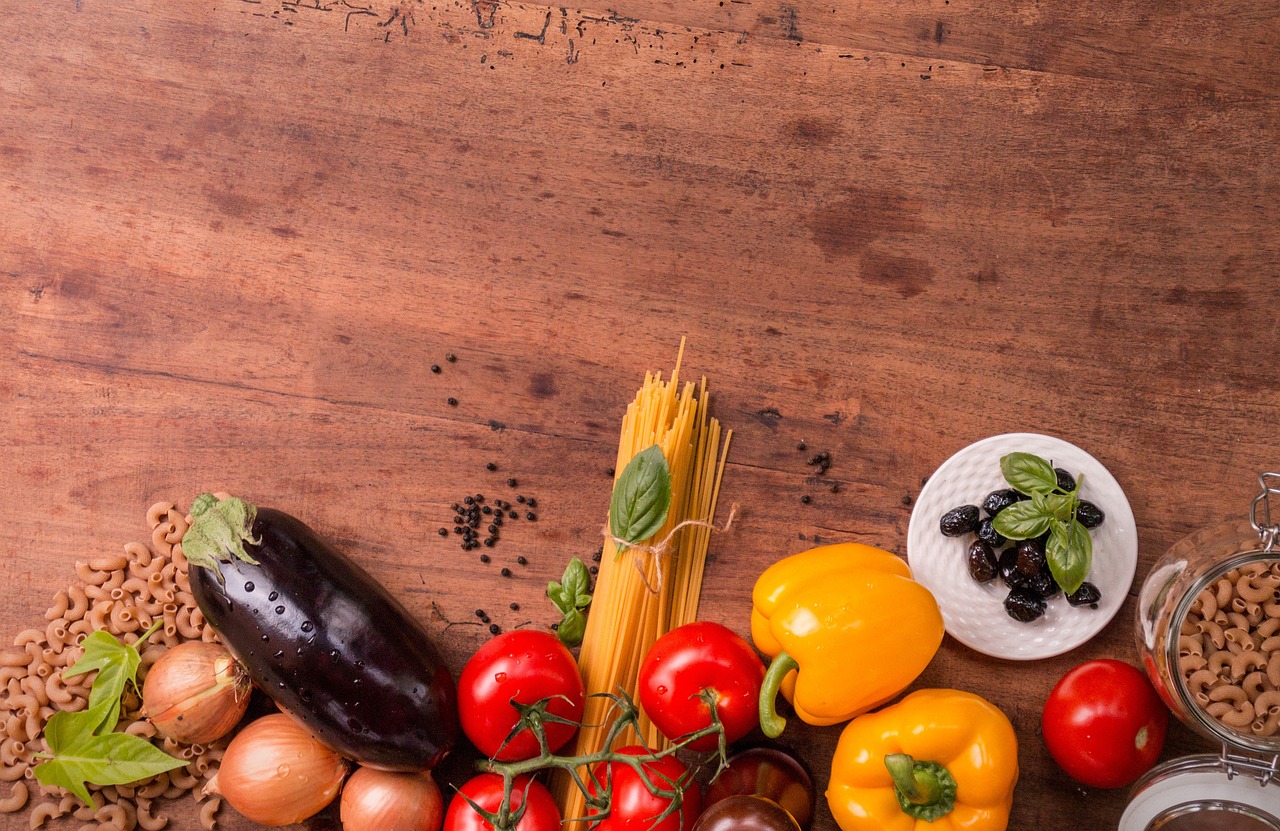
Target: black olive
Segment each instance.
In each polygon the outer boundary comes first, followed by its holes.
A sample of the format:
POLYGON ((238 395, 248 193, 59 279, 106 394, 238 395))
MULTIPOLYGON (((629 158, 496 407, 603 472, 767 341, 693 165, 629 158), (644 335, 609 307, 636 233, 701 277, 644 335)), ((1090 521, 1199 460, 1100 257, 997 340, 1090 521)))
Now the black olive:
POLYGON ((1031 622, 1041 617, 1045 612, 1047 605, 1043 598, 1026 589, 1013 589, 1004 601, 1004 606, 1010 617, 1021 622, 1031 622))
POLYGON ((1095 504, 1086 500, 1080 500, 1076 510, 1076 518, 1085 528, 1090 529, 1096 528, 1102 524, 1105 518, 1104 512, 1095 504))
POLYGON ((1081 606, 1088 605, 1093 608, 1097 608, 1098 603, 1102 597, 1099 590, 1094 584, 1087 582, 1083 582, 1076 592, 1067 596, 1068 603, 1073 606, 1081 606))
POLYGON ((1011 546, 1000 553, 998 560, 998 573, 1008 586, 1011 577, 1016 573, 1017 550, 1016 547, 1011 546))
POLYGON ((1071 492, 1075 490, 1077 486, 1076 480, 1074 476, 1064 469, 1055 467, 1054 471, 1056 475, 1057 483, 1058 488, 1065 492, 1071 492))
POLYGON ((1032 591, 1046 600, 1059 592, 1060 588, 1054 579, 1047 567, 1029 577, 1025 589, 1032 591))
POLYGON ((976 531, 980 516, 979 507, 972 505, 965 505, 953 509, 944 514, 940 521, 940 530, 944 536, 953 537, 976 531))
POLYGON ((1005 537, 998 532, 994 527, 993 521, 990 517, 980 520, 976 532, 979 539, 988 543, 994 547, 998 547, 1002 545, 1007 541, 1005 537))
POLYGON ((968 569, 972 578, 978 582, 985 583, 994 580, 998 572, 998 565, 996 556, 990 544, 982 540, 977 540, 970 547, 968 553, 968 569))
POLYGON ((1045 549, 1034 540, 1021 540, 1017 546, 1017 556, 1015 567, 1018 571, 1027 576, 1033 576, 1040 572, 1046 563, 1045 549))
POLYGON ((989 516, 993 517, 1009 506, 1025 499, 1021 493, 1011 488, 993 491, 986 496, 981 506, 989 516))

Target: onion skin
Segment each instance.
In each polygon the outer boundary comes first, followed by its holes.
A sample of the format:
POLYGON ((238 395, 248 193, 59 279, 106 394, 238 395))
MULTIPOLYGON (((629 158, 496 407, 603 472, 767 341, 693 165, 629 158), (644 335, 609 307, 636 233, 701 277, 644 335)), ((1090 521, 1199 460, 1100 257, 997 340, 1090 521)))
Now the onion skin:
POLYGON ((249 703, 250 680, 226 648, 216 644, 193 641, 180 644, 164 653, 149 670, 143 686, 143 712, 161 735, 185 744, 208 744, 230 733, 244 716, 249 703))
POLYGON ((439 831, 443 823, 444 809, 442 794, 430 773, 396 773, 360 767, 349 779, 343 789, 340 807, 340 815, 343 831, 439 831))
POLYGON ((218 772, 205 788, 205 793, 220 794, 238 812, 253 822, 268 826, 282 826, 301 822, 325 808, 338 794, 347 771, 347 763, 336 753, 322 744, 287 714, 272 714, 253 721, 240 731, 227 747, 218 772))

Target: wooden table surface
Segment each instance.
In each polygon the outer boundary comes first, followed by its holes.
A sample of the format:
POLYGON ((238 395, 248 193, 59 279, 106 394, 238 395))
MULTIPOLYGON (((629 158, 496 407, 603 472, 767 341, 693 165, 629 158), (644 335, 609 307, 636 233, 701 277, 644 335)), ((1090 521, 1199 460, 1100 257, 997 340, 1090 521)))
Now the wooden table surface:
MULTIPOLYGON (((1038 712, 1057 677, 1082 660, 1112 655, 1135 663, 1133 595, 1150 566, 1174 540, 1207 525, 1244 517, 1260 471, 1280 467, 1275 434, 1280 411, 1280 150, 1280 22, 1273 2, 1098 2, 623 0, 586 9, 489 0, 223 0, 217 3, 59 0, 46 7, 12 7, 0 25, 0 522, 0 631, 12 634, 38 620, 79 560, 145 537, 150 503, 222 488, 298 515, 340 544, 428 622, 455 673, 489 633, 465 622, 483 605, 503 627, 553 620, 545 582, 599 545, 621 415, 646 370, 668 370, 685 335, 685 372, 707 376, 719 418, 735 433, 721 499, 742 509, 731 533, 714 537, 701 616, 747 632, 750 588, 763 567, 816 541, 858 540, 902 552, 920 482, 957 449, 991 434, 1025 430, 1063 437, 1094 454, 1122 483, 1137 517, 1141 561, 1128 603, 1098 638, 1062 657, 1023 664, 986 658, 949 638, 918 684, 972 689, 1003 707, 1019 730, 1021 772, 1011 829, 1114 828, 1127 793, 1080 788, 1057 769, 1041 743, 1038 712), (539 521, 510 527, 487 566, 436 532, 465 493, 504 493, 508 476, 539 501, 539 521), (819 481, 798 442, 833 455, 819 481)), ((787 737, 824 783, 839 729, 794 728, 787 737)), ((1165 758, 1209 748, 1179 726, 1172 730, 1165 758)), ((814 828, 835 831, 824 804, 814 828)), ((224 810, 225 828, 249 827, 224 810)))

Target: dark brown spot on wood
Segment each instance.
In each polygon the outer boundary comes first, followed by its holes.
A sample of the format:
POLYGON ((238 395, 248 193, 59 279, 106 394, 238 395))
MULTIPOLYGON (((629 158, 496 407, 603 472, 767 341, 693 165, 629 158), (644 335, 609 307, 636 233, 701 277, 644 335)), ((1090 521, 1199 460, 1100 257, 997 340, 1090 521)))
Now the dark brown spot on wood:
POLYGON ((848 188, 845 197, 819 209, 811 224, 811 234, 814 241, 828 257, 857 256, 872 242, 883 237, 918 234, 924 229, 919 206, 903 194, 885 191, 848 188))
POLYGON ((783 135, 795 143, 811 147, 830 144, 838 134, 838 125, 833 121, 811 117, 803 117, 783 127, 783 135))
POLYGON ((250 198, 228 190, 218 190, 210 188, 205 191, 207 196, 219 212, 229 216, 242 217, 252 214, 258 207, 258 203, 250 198))
POLYGON ((296 238, 300 235, 296 230, 288 226, 273 226, 271 229, 272 233, 283 238, 296 238))
POLYGON ((934 39, 935 43, 941 45, 944 40, 945 29, 942 21, 937 21, 934 30, 934 39))
POLYGON ((920 295, 933 280, 934 269, 924 260, 871 250, 862 257, 860 277, 866 282, 895 289, 905 300, 920 295))
POLYGON ((529 390, 530 394, 537 398, 548 398, 556 395, 557 391, 553 375, 549 373, 535 373, 530 377, 529 390))

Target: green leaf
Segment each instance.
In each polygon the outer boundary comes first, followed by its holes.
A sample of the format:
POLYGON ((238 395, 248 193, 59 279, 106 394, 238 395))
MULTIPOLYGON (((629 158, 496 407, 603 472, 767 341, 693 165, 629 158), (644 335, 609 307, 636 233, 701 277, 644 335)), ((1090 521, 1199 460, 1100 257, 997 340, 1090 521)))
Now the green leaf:
POLYGON ((136 688, 136 674, 140 664, 140 656, 134 647, 122 643, 106 631, 98 630, 89 635, 83 643, 84 654, 73 666, 64 671, 63 677, 68 678, 94 671, 98 672, 91 689, 87 711, 100 716, 101 720, 90 732, 108 733, 115 729, 119 715, 119 704, 127 684, 131 684, 136 688))
POLYGON ((256 515, 256 507, 236 497, 219 500, 210 494, 200 494, 192 504, 193 523, 182 538, 183 553, 189 564, 213 570, 221 581, 220 562, 229 562, 232 556, 249 564, 259 565, 246 549, 245 544, 255 545, 261 541, 253 536, 252 528, 256 515))
POLYGON ((1055 580, 1067 595, 1075 593, 1088 575, 1091 567, 1092 553, 1092 541, 1087 529, 1077 521, 1073 520, 1068 522, 1056 521, 1051 524, 1050 535, 1046 547, 1046 557, 1055 580))
POLYGON ((574 647, 580 645, 585 634, 586 619, 580 610, 574 609, 564 615, 556 630, 558 639, 568 647, 574 647))
POLYGON ((1049 527, 1052 517, 1038 501, 1022 501, 1005 508, 998 513, 993 521, 994 529, 1008 539, 1017 540, 1034 538, 1044 533, 1049 527))
MULTIPOLYGON (((660 447, 655 444, 637 454, 626 466, 614 487, 610 504, 610 530, 613 536, 632 544, 637 544, 655 534, 666 521, 672 497, 669 467, 660 447)), ((619 546, 620 551, 626 546, 619 546)))
POLYGON ((557 636, 568 646, 575 646, 580 643, 585 632, 585 617, 582 612, 591 602, 593 596, 589 593, 590 577, 588 569, 579 558, 573 557, 568 564, 560 582, 552 581, 548 584, 547 595, 564 617, 557 627, 557 636))
POLYGON ((1067 493, 1056 493, 1045 496, 1044 501, 1045 510, 1055 518, 1064 522, 1074 519, 1076 508, 1079 502, 1077 491, 1067 493))
MULTIPOLYGON (((52 735, 46 730, 46 737, 56 757, 35 767, 35 776, 42 784, 63 787, 73 792, 88 805, 93 803, 84 783, 89 782, 99 785, 120 785, 151 778, 163 772, 185 766, 188 762, 168 755, 143 738, 123 733, 96 735, 82 732, 72 735, 71 731, 59 730, 52 735)), ((50 721, 50 725, 60 715, 78 715, 58 713, 50 721)))
POLYGON ((1057 488, 1057 477, 1052 465, 1046 460, 1034 454, 1022 452, 1015 452, 1003 456, 1000 461, 1001 470, 1009 485, 1025 495, 1053 493, 1057 488))

